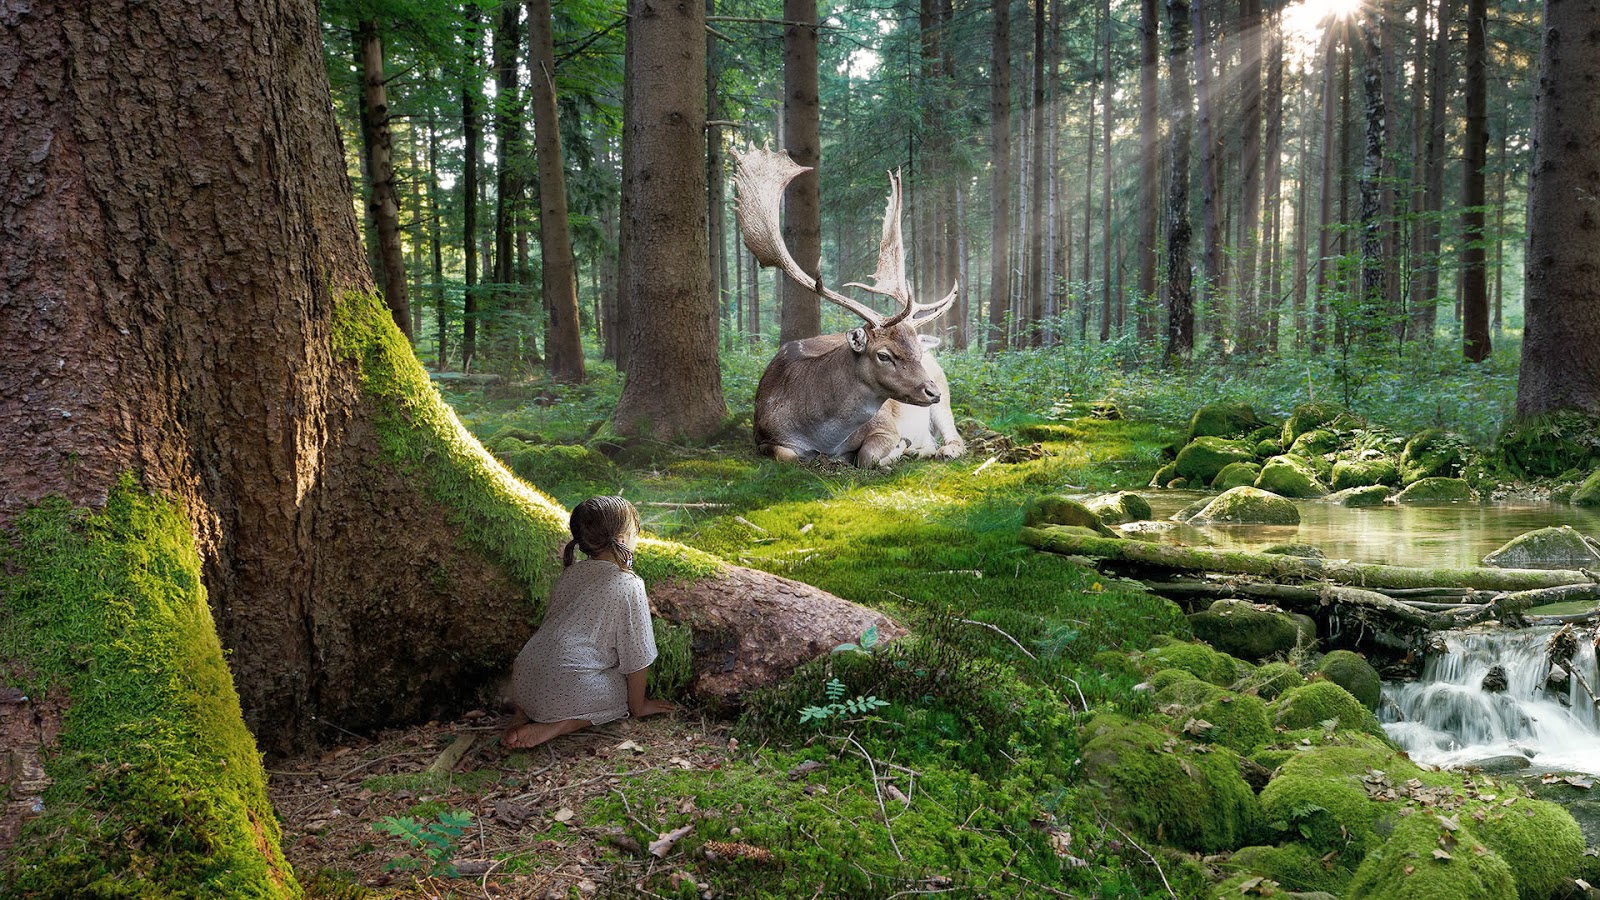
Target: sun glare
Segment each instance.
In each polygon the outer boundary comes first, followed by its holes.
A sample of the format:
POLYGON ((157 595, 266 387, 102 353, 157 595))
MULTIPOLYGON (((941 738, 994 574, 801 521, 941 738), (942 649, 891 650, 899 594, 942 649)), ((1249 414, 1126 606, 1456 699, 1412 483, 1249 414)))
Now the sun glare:
POLYGON ((1295 57, 1304 57, 1314 54, 1321 42, 1325 30, 1331 21, 1349 21, 1357 15, 1362 7, 1364 0, 1300 0, 1285 7, 1282 13, 1282 23, 1288 52, 1295 57))

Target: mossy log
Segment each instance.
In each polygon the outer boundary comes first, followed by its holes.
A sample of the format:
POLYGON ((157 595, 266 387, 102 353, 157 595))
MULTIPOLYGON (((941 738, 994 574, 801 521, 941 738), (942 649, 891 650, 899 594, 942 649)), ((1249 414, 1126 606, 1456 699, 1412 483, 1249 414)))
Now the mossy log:
POLYGON ((1268 602, 1288 610, 1313 614, 1332 604, 1368 611, 1412 629, 1435 630, 1455 627, 1455 618, 1448 613, 1420 608, 1414 604, 1390 598, 1379 592, 1325 583, 1292 585, 1264 582, 1211 582, 1194 579, 1171 581, 1149 580, 1142 582, 1156 594, 1178 600, 1193 598, 1237 598, 1268 602))

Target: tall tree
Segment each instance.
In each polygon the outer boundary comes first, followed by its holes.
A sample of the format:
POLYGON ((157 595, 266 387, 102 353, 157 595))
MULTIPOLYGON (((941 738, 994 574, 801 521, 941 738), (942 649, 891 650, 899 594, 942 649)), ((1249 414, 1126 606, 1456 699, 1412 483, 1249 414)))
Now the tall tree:
POLYGON ((546 365, 551 375, 559 381, 582 382, 585 376, 578 307, 575 263, 569 226, 562 149, 557 110, 551 10, 549 0, 527 0, 531 76, 530 101, 534 122, 539 184, 539 217, 543 298, 551 317, 546 342, 546 365))
POLYGON ((1044 219, 1045 191, 1049 178, 1048 166, 1045 155, 1045 45, 1047 0, 1034 0, 1034 18, 1032 114, 1031 149, 1029 186, 1031 190, 1028 211, 1028 274, 1026 286, 1029 331, 1028 344, 1039 346, 1045 342, 1046 294, 1044 267, 1044 219))
POLYGON ((378 235, 382 294, 397 324, 408 339, 412 339, 407 276, 399 225, 399 202, 393 159, 393 141, 384 71, 383 44, 378 22, 371 18, 360 21, 357 32, 362 66, 362 99, 364 115, 370 124, 370 142, 367 147, 370 184, 369 210, 378 235))
POLYGON ((482 122, 480 116, 480 85, 476 83, 478 64, 478 27, 482 21, 475 5, 468 4, 467 11, 469 27, 467 61, 460 92, 463 139, 463 174, 462 181, 464 280, 462 337, 462 371, 471 373, 477 350, 477 328, 479 316, 479 293, 477 289, 479 270, 478 239, 478 210, 479 170, 482 159, 482 122))
POLYGON ((1535 101, 1532 171, 1528 210, 1529 236, 1524 300, 1526 317, 1516 404, 1517 415, 1522 418, 1568 409, 1600 416, 1600 282, 1594 262, 1600 255, 1600 221, 1589 198, 1600 196, 1600 118, 1595 115, 1592 79, 1600 67, 1600 45, 1589 37, 1600 32, 1600 4, 1562 1, 1545 3, 1543 41, 1535 101))
POLYGON ((1167 329, 1166 356, 1170 360, 1189 356, 1194 346, 1194 319, 1190 262, 1189 173, 1194 101, 1188 63, 1190 15, 1188 0, 1166 0, 1168 19, 1168 46, 1167 53, 1170 89, 1169 178, 1167 206, 1167 272, 1166 297, 1167 329))
POLYGON ((1239 116, 1242 130, 1239 163, 1240 230, 1239 304, 1238 333, 1241 347, 1248 352, 1261 349, 1263 324, 1259 303, 1259 282, 1257 268, 1260 246, 1259 239, 1262 203, 1263 52, 1264 38, 1261 0, 1241 0, 1238 39, 1240 43, 1243 69, 1239 116))
POLYGON ((1102 318, 1099 337, 1103 343, 1110 338, 1114 318, 1119 326, 1121 319, 1121 297, 1117 291, 1117 308, 1113 311, 1114 285, 1112 262, 1114 240, 1112 206, 1112 92, 1116 81, 1112 66, 1112 35, 1113 23, 1110 0, 1104 0, 1100 11, 1103 28, 1101 39, 1102 62, 1100 71, 1104 89, 1102 108, 1101 148, 1102 172, 1100 207, 1102 220, 1101 236, 1102 318))
POLYGON ((1438 0, 1433 5, 1435 19, 1428 65, 1426 143, 1423 210, 1417 227, 1424 232, 1418 264, 1424 267, 1420 290, 1416 290, 1413 320, 1418 339, 1431 345, 1435 335, 1440 277, 1440 261, 1445 162, 1448 137, 1446 127, 1446 85, 1449 68, 1450 13, 1452 4, 1447 0, 1438 0))
MULTIPOLYGON (((1267 16, 1265 41, 1267 65, 1265 91, 1264 185, 1266 222, 1265 239, 1268 252, 1265 295, 1258 310, 1264 318, 1265 332, 1261 337, 1261 347, 1275 353, 1279 345, 1279 316, 1282 304, 1284 264, 1283 231, 1282 164, 1285 102, 1284 79, 1285 70, 1282 8, 1275 3, 1267 16)), ((1297 235, 1305 230, 1303 217, 1295 214, 1293 221, 1297 235)))
POLYGON ((1006 346, 1011 289, 1009 260, 1011 204, 1010 90, 1010 0, 997 0, 992 7, 992 35, 990 77, 991 240, 990 245, 991 273, 990 284, 989 332, 985 347, 989 353, 999 352, 1006 346))
POLYGON ((1225 302, 1223 296, 1223 220, 1221 188, 1222 164, 1216 119, 1220 97, 1213 68, 1213 49, 1206 0, 1192 0, 1191 10, 1198 137, 1200 152, 1202 239, 1202 280, 1201 293, 1208 333, 1218 340, 1227 333, 1225 302))
POLYGON ((717 431, 726 415, 717 352, 717 310, 705 291, 708 280, 704 125, 707 117, 704 77, 682 78, 680 73, 705 71, 705 13, 703 3, 666 5, 643 0, 630 0, 628 27, 631 86, 624 112, 625 178, 633 195, 627 218, 625 303, 629 304, 625 385, 612 417, 619 433, 699 440, 717 431))
POLYGON ((1463 173, 1462 295, 1463 354, 1468 361, 1479 362, 1488 358, 1491 350, 1487 282, 1485 217, 1488 134, 1487 123, 1487 39, 1488 17, 1486 0, 1468 0, 1467 12, 1466 74, 1464 96, 1466 120, 1463 173))
POLYGON ((1357 320, 1353 325, 1362 335, 1371 336, 1378 332, 1384 308, 1384 274, 1386 266, 1384 240, 1387 223, 1382 213, 1381 200, 1384 158, 1387 145, 1382 58, 1380 43, 1380 9, 1372 3, 1364 6, 1359 25, 1363 51, 1363 85, 1365 140, 1360 185, 1360 218, 1362 239, 1360 249, 1360 295, 1357 305, 1357 320))
POLYGON ((1328 321, 1331 310, 1330 295, 1335 291, 1336 265, 1334 258, 1337 237, 1335 226, 1339 201, 1335 189, 1335 172, 1340 169, 1340 156, 1337 152, 1336 121, 1339 70, 1337 65, 1344 34, 1343 20, 1329 16, 1323 35, 1322 88, 1321 99, 1319 219, 1316 262, 1316 286, 1315 303, 1311 316, 1310 349, 1316 353, 1326 346, 1328 321))
POLYGON ((1156 300, 1156 270, 1159 254, 1157 243, 1159 212, 1157 201, 1160 178, 1159 171, 1160 155, 1159 151, 1160 127, 1158 120, 1159 80, 1158 0, 1140 0, 1140 40, 1139 105, 1139 234, 1137 247, 1138 267, 1138 304, 1137 333, 1141 340, 1147 340, 1154 336, 1153 306, 1156 300))
MULTIPOLYGON (((821 229, 820 208, 820 104, 819 100, 817 0, 784 0, 785 29, 783 59, 784 73, 783 142, 793 161, 812 170, 799 175, 790 186, 784 201, 784 239, 802 270, 820 282, 821 229)), ((820 297, 787 279, 780 280, 780 342, 786 342, 815 336, 821 333, 820 297)))

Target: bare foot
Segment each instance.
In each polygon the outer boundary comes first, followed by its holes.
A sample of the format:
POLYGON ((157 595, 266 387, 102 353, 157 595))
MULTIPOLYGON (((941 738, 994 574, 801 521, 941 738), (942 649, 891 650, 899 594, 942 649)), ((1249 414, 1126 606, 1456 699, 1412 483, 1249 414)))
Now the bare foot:
POLYGON ((590 720, 570 719, 557 722, 547 723, 531 722, 509 728, 502 736, 501 741, 503 746, 514 749, 525 749, 537 746, 555 737, 577 731, 592 726, 590 720))
POLYGON ((674 712, 677 707, 668 701, 658 700, 646 700, 640 710, 631 714, 633 718, 640 718, 657 714, 674 712))

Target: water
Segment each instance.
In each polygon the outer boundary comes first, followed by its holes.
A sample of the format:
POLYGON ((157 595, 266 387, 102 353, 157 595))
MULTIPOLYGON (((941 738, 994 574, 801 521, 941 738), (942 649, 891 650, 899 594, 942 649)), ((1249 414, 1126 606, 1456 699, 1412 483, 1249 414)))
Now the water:
MULTIPOLYGON (((1417 762, 1444 767, 1459 766, 1498 756, 1524 756, 1534 770, 1579 772, 1600 775, 1600 712, 1578 677, 1571 677, 1563 689, 1546 689, 1545 683, 1550 667, 1545 646, 1556 628, 1552 626, 1507 632, 1443 632, 1446 650, 1428 657, 1422 677, 1415 682, 1384 685, 1380 717, 1389 736, 1417 762), (1508 685, 1503 692, 1493 693, 1481 689, 1484 678, 1495 664, 1503 667, 1508 685)), ((1580 634, 1577 651, 1568 667, 1594 688, 1600 689, 1593 640, 1580 634)))

